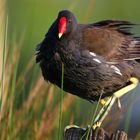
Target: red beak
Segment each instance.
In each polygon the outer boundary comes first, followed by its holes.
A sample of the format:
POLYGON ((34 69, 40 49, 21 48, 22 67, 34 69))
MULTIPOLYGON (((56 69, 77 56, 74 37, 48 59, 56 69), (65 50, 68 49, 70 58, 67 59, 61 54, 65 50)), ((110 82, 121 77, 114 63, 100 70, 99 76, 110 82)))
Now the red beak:
POLYGON ((58 37, 61 38, 61 37, 66 31, 66 21, 67 21, 66 17, 61 17, 59 23, 59 30, 58 37))

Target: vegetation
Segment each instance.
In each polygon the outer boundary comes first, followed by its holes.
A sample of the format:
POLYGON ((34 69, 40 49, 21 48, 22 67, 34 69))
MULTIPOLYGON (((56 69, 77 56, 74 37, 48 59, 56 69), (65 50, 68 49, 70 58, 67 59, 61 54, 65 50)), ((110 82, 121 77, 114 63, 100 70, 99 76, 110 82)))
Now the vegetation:
MULTIPOLYGON (((52 22, 56 17, 59 10, 64 9, 69 9, 75 12, 78 19, 81 23, 93 22, 105 19, 118 19, 129 20, 136 23, 140 23, 140 13, 139 9, 140 1, 138 0, 130 1, 132 0, 117 1, 105 0, 107 1, 83 0, 70 0, 72 1, 64 0, 60 1, 48 0, 34 0, 21 0, 23 1, 15 0, 0 0, 0 53, 0 140, 51 140, 58 139, 58 133, 62 138, 62 132, 60 135, 59 131, 63 132, 66 125, 75 124, 84 127, 86 127, 92 120, 96 104, 92 104, 75 96, 66 93, 62 94, 59 88, 49 83, 46 83, 42 77, 38 66, 35 62, 35 46, 43 39, 44 35, 52 22), (58 128, 62 125, 61 129, 58 128), (61 99, 63 94, 63 100, 61 99), (62 115, 60 120, 60 114, 62 115)), ((140 89, 139 87, 136 93, 129 94, 122 99, 122 111, 119 111, 117 107, 114 107, 112 111, 105 121, 104 126, 108 132, 112 132, 118 128, 125 129, 132 138, 140 139, 140 123, 138 122, 140 113, 137 106, 139 105, 140 97, 138 93, 140 89)), ((140 34, 140 27, 136 27, 134 31, 138 34, 140 34)))

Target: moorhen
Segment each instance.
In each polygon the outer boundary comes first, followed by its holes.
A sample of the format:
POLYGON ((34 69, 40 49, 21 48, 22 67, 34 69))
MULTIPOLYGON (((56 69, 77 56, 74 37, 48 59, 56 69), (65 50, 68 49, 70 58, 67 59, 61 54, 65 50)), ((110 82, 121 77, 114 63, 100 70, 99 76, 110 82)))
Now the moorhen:
POLYGON ((107 20, 99 22, 92 24, 78 24, 76 18, 72 12, 67 10, 64 10, 59 12, 58 16, 50 28, 45 36, 44 40, 39 44, 36 50, 36 62, 39 63, 41 68, 44 79, 51 82, 59 87, 61 86, 61 78, 62 64, 64 64, 64 71, 63 88, 65 91, 78 96, 82 98, 90 101, 94 101, 98 100, 102 93, 102 98, 113 95, 112 94, 116 91, 129 84, 130 77, 136 77, 140 80, 140 38, 133 35, 129 30, 135 25, 127 21, 107 20))

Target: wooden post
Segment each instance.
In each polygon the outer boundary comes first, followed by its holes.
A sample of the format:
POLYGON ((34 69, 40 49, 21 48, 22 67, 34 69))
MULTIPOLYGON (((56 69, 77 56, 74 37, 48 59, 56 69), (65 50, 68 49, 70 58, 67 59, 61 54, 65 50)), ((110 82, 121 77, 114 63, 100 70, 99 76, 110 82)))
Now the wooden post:
MULTIPOLYGON (((94 129, 91 129, 88 136, 88 140, 131 140, 133 139, 129 139, 126 133, 123 131, 118 130, 110 135, 102 128, 101 127, 97 127, 94 131, 94 129)), ((82 128, 75 126, 77 127, 73 126, 75 127, 70 127, 66 129, 65 128, 64 136, 64 140, 87 140, 87 134, 88 128, 86 129, 87 128, 82 128)))

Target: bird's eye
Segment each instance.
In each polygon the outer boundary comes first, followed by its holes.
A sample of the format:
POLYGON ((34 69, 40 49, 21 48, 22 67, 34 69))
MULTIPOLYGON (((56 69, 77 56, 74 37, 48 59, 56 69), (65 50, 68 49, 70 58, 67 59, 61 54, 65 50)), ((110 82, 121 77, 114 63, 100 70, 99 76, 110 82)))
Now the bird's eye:
POLYGON ((68 20, 68 23, 71 23, 72 21, 73 20, 68 20))

